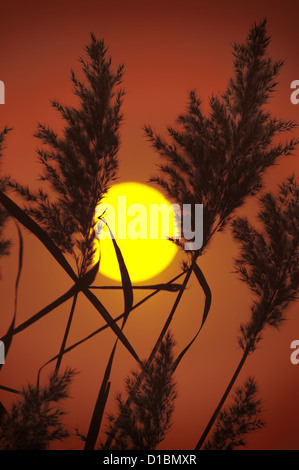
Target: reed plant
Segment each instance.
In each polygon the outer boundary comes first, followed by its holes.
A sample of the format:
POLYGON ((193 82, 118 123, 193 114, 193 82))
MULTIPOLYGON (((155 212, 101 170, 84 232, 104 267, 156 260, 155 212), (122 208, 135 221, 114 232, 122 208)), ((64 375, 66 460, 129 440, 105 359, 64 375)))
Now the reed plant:
POLYGON ((241 323, 238 343, 242 353, 241 359, 220 401, 196 446, 197 451, 201 448, 221 410, 247 360, 256 349, 263 337, 266 329, 270 327, 278 329, 286 318, 287 310, 290 304, 297 300, 299 291, 299 234, 298 230, 299 210, 299 187, 294 175, 281 184, 277 196, 267 193, 260 197, 261 209, 258 216, 262 226, 261 232, 255 229, 246 218, 237 217, 233 223, 233 232, 235 239, 241 244, 240 256, 236 261, 236 271, 239 275, 241 280, 249 287, 254 296, 254 300, 251 308, 249 321, 241 323))

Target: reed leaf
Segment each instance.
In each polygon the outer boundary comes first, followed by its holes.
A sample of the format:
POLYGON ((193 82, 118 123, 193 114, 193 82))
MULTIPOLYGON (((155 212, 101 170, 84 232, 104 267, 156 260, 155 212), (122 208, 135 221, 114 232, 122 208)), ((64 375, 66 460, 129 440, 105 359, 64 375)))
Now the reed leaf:
POLYGON ((98 265, 95 265, 84 277, 78 280, 79 281, 65 293, 47 306, 17 327, 15 327, 2 338, 3 342, 9 341, 9 338, 19 333, 27 328, 42 318, 54 309, 58 307, 68 300, 81 291, 83 286, 88 286, 88 282, 93 282, 94 278, 98 271, 98 265))
POLYGON ((111 230, 106 220, 104 218, 100 219, 105 223, 110 233, 118 263, 121 276, 121 281, 123 289, 124 295, 124 299, 125 315, 123 323, 123 327, 133 305, 133 292, 131 280, 128 271, 122 254, 111 230))
MULTIPOLYGON (((132 284, 132 289, 135 290, 155 290, 159 289, 159 291, 176 292, 180 291, 181 285, 182 284, 155 284, 153 285, 141 285, 133 286, 132 284)), ((90 290, 120 290, 124 288, 121 286, 89 286, 90 290)))
POLYGON ((1 385, 0 384, 0 389, 11 393, 16 394, 22 395, 22 392, 18 390, 14 389, 13 388, 1 385))
POLYGON ((204 325, 207 319, 211 305, 212 296, 210 288, 206 280, 202 271, 199 267, 197 263, 195 263, 194 268, 194 272, 201 287, 205 295, 205 301, 204 310, 200 327, 194 337, 182 351, 174 362, 174 372, 184 356, 188 351, 198 336, 204 325))

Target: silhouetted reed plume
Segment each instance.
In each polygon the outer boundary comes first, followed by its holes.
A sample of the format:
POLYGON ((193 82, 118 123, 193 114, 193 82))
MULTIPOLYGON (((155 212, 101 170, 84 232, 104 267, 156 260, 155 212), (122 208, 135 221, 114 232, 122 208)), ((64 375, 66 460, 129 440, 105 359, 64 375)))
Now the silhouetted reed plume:
POLYGON ((52 375, 49 379, 48 384, 41 388, 30 385, 24 387, 21 393, 22 397, 17 401, 13 403, 10 412, 7 412, 1 421, 0 432, 0 449, 5 450, 47 450, 53 441, 66 439, 70 435, 63 423, 62 419, 65 413, 61 408, 60 403, 65 399, 69 397, 69 388, 74 375, 74 371, 67 369, 62 375, 52 375))
POLYGON ((126 380, 126 393, 131 399, 129 405, 119 394, 117 398, 118 406, 118 413, 109 417, 110 425, 106 433, 108 436, 112 435, 114 440, 113 445, 107 447, 103 444, 103 449, 120 450, 142 450, 155 449, 160 442, 164 439, 171 426, 171 419, 174 408, 174 404, 176 396, 175 385, 173 377, 173 366, 174 358, 173 353, 174 341, 172 335, 168 332, 161 344, 158 351, 149 366, 145 360, 142 370, 137 372, 132 371, 130 376, 126 380), (114 425, 117 424, 117 432, 115 433, 114 425))
POLYGON ((36 220, 46 231, 58 247, 65 253, 70 253, 75 259, 80 277, 84 274, 93 261, 94 249, 94 228, 96 221, 94 217, 96 207, 108 190, 115 177, 118 166, 119 128, 122 118, 120 110, 124 93, 119 87, 123 74, 123 66, 119 67, 115 73, 112 69, 111 59, 107 54, 107 49, 103 41, 99 41, 92 35, 90 44, 85 48, 87 59, 80 58, 84 79, 80 81, 72 70, 71 75, 75 95, 80 99, 78 108, 61 104, 54 99, 51 104, 60 114, 65 125, 61 136, 45 124, 39 124, 36 136, 45 146, 36 150, 43 170, 40 179, 44 183, 43 188, 36 192, 13 181, 9 184, 28 201, 26 212, 36 220))

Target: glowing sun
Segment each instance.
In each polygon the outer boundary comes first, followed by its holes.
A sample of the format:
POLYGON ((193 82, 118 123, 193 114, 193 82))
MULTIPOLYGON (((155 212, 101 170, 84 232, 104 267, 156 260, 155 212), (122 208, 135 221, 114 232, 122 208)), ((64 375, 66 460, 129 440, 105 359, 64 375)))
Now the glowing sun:
MULTIPOLYGON (((159 191, 149 186, 134 182, 126 182, 112 186, 106 196, 98 207, 96 213, 99 218, 105 211, 104 218, 108 224, 122 253, 126 265, 132 282, 141 282, 156 276, 169 265, 177 254, 178 249, 174 243, 166 238, 171 237, 177 232, 174 213, 170 210, 171 204, 159 191)), ((101 258, 100 263, 100 273, 111 279, 121 281, 120 272, 112 240, 108 235, 109 231, 103 223, 99 222, 97 229, 98 244, 101 258)))

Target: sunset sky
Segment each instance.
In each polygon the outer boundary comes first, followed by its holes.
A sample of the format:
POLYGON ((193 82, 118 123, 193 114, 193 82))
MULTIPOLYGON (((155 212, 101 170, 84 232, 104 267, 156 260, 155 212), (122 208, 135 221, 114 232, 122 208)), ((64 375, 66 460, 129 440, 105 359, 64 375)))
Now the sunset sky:
MULTIPOLYGON (((270 52, 272 57, 286 61, 279 79, 279 85, 270 104, 271 112, 279 118, 299 120, 299 107, 290 103, 291 81, 299 79, 298 44, 298 2, 288 0, 281 2, 254 0, 247 2, 217 0, 213 2, 168 0, 150 1, 115 0, 105 1, 28 1, 23 3, 12 0, 1 4, 0 51, 0 78, 6 86, 6 104, 0 106, 0 125, 14 127, 7 140, 2 170, 21 183, 37 187, 40 170, 34 150, 39 143, 33 136, 38 121, 49 124, 58 130, 63 123, 48 102, 51 97, 66 104, 76 104, 70 81, 70 69, 79 70, 78 60, 93 31, 97 38, 103 38, 108 46, 114 66, 125 63, 124 86, 126 93, 123 109, 125 119, 121 129, 119 182, 132 181, 147 184, 149 178, 156 173, 157 156, 146 140, 142 128, 145 123, 162 133, 185 109, 188 91, 195 88, 203 101, 203 109, 208 112, 208 100, 211 95, 223 91, 232 72, 232 42, 244 40, 252 22, 268 17, 268 31, 272 38, 270 52)), ((199 261, 213 294, 211 313, 204 329, 176 372, 178 394, 172 428, 160 449, 193 449, 225 389, 241 357, 236 340, 240 323, 248 318, 251 301, 251 293, 233 274, 233 258, 238 255, 238 247, 228 230, 215 237, 207 252, 199 261)), ((298 416, 299 367, 290 363, 290 343, 299 337, 298 303, 288 310, 288 320, 279 331, 267 330, 260 347, 248 361, 238 380, 239 386, 248 375, 255 375, 263 402, 266 428, 249 436, 248 449, 299 449, 298 416)), ((0 384, 20 389, 27 381, 35 382, 38 368, 58 352, 70 307, 70 301, 39 322, 15 337, 5 365, 1 371, 0 384)), ((68 414, 66 421, 71 432, 77 426, 82 433, 86 433, 103 374, 114 340, 114 334, 107 330, 64 357, 63 366, 75 367, 80 373, 75 377, 71 399, 66 402, 68 414)), ((22 228, 24 237, 24 266, 21 278, 17 324, 23 321, 71 287, 71 281, 35 237, 22 228)), ((141 358, 146 358, 153 346, 175 299, 175 294, 160 293, 132 314, 124 331, 141 358)), ((191 340, 200 323, 204 298, 196 280, 193 276, 171 326, 179 351, 191 340)), ((1 261, 0 302, 0 336, 6 332, 13 314, 14 286, 17 269, 17 240, 15 226, 11 221, 7 229, 15 243, 10 257, 1 261)), ((95 310, 80 296, 68 343, 80 339, 102 325, 103 321, 95 310)), ((123 389, 123 378, 137 365, 123 346, 119 344, 112 374, 112 384, 107 411, 113 410, 115 393, 123 389)), ((282 180, 299 169, 299 148, 295 156, 281 158, 278 165, 267 171, 264 181, 266 189, 275 190, 282 180)), ((114 318, 123 311, 122 292, 112 294, 106 291, 100 294, 101 300, 114 318)), ((183 255, 179 254, 165 271, 151 280, 151 284, 166 282, 180 272, 183 255)), ((237 213, 253 220, 258 208, 256 200, 249 200, 237 213)), ((82 443, 77 438, 55 446, 61 448, 82 448, 82 443)), ((0 390, 0 398, 7 407, 14 396, 0 390)), ((96 284, 114 283, 98 276, 96 284)), ((44 379, 52 371, 49 366, 41 375, 44 379)), ((139 291, 134 294, 136 302, 144 296, 139 291)))

